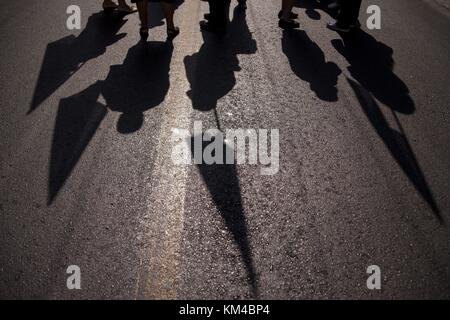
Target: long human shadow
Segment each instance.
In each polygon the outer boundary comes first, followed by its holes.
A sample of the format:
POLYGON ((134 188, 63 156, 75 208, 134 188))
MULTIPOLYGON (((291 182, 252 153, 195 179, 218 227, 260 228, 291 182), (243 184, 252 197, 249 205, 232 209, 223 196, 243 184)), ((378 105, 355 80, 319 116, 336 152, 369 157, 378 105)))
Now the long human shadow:
POLYGON ((406 85, 393 71, 394 66, 393 49, 384 44, 362 30, 358 30, 346 35, 342 35, 342 39, 333 40, 332 43, 338 52, 344 56, 350 65, 348 69, 352 78, 348 80, 365 114, 393 157, 421 196, 425 200, 440 222, 444 223, 439 209, 406 135, 396 113, 411 114, 415 112, 415 105, 406 85), (397 130, 391 127, 387 121, 377 101, 382 103, 389 108, 396 123, 397 130))
POLYGON ((102 12, 98 12, 89 17, 86 26, 80 34, 76 37, 72 35, 63 38, 54 42, 48 44, 46 50, 28 113, 29 114, 37 108, 82 67, 88 61, 100 56, 106 52, 106 48, 126 36, 125 33, 118 34, 121 28, 126 22, 124 15, 116 14, 106 14, 102 12))
POLYGON ((326 61, 324 53, 316 43, 312 41, 304 31, 300 30, 291 30, 289 31, 283 31, 282 44, 283 53, 287 56, 292 71, 301 79, 309 83, 311 89, 316 95, 320 99, 324 101, 338 101, 337 88, 338 77, 341 73, 340 69, 335 63, 326 61))
POLYGON ((204 42, 198 53, 185 57, 184 61, 187 75, 190 85, 190 89, 187 94, 192 101, 193 108, 202 111, 209 111, 216 108, 218 100, 228 94, 234 87, 236 83, 235 72, 240 72, 238 54, 254 54, 257 50, 256 42, 253 38, 246 21, 246 12, 236 7, 234 10, 233 18, 228 27, 227 34, 220 36, 206 32, 202 32, 204 42))
POLYGON ((140 129, 143 124, 145 111, 162 103, 169 89, 169 75, 173 46, 170 42, 150 42, 146 44, 139 43, 131 48, 129 50, 123 64, 112 66, 106 80, 98 81, 84 90, 70 97, 62 99, 59 104, 56 120, 50 159, 48 205, 52 203, 74 168, 109 110, 121 113, 117 125, 117 132, 124 134, 132 133, 140 129), (106 105, 99 102, 100 94, 105 99, 106 105))
MULTIPOLYGON (((256 275, 248 236, 247 223, 242 201, 240 184, 237 171, 236 164, 207 164, 203 163, 198 165, 199 170, 216 206, 220 213, 225 225, 232 236, 239 249, 241 257, 245 267, 251 292, 253 298, 257 298, 258 294, 257 276, 256 275)), ((221 147, 223 156, 229 153, 234 153, 234 149, 222 141, 221 147)), ((191 145, 191 150, 193 159, 195 158, 194 147, 194 143, 196 139, 202 140, 202 136, 192 136, 190 141, 191 145)), ((208 144, 202 141, 202 154, 208 144)))

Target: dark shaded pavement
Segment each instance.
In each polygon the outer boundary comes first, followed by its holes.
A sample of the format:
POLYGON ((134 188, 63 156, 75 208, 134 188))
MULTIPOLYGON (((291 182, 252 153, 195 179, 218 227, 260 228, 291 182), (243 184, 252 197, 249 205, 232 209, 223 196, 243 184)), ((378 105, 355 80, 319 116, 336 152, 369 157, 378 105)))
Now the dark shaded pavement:
MULTIPOLYGON (((208 8, 194 1, 181 3, 175 19, 183 26, 182 33, 172 44, 165 42, 165 28, 158 4, 152 4, 150 41, 146 46, 139 42, 137 15, 108 17, 99 11, 100 3, 79 0, 84 28, 76 32, 65 29, 66 9, 73 1, 28 2, 5 1, 0 12, 1 47, 0 60, 0 298, 146 298, 153 278, 148 266, 161 259, 161 270, 176 270, 160 277, 159 286, 179 298, 228 299, 254 298, 273 299, 330 298, 400 299, 404 298, 450 298, 449 212, 450 166, 450 15, 441 8, 420 0, 371 1, 382 8, 382 30, 361 30, 345 38, 323 27, 331 18, 323 4, 306 0, 297 1, 295 11, 300 15, 301 30, 283 33, 277 26, 278 0, 252 1, 245 13, 230 8, 230 33, 222 38, 200 33, 196 21, 208 8), (204 128, 280 129, 280 172, 273 176, 260 176, 260 165, 191 165, 169 182, 157 180, 170 167, 161 158, 171 150, 165 139, 167 118, 180 125, 202 120, 204 128), (67 291, 65 269, 74 263, 82 270, 82 291, 67 291), (366 288, 367 266, 375 264, 382 270, 382 291, 371 291, 366 288), (167 200, 182 198, 181 220, 174 219, 167 200), (152 200, 161 186, 170 191, 158 202, 152 200), (184 113, 171 112, 182 105, 184 113)), ((361 23, 368 16, 361 10, 361 23)))

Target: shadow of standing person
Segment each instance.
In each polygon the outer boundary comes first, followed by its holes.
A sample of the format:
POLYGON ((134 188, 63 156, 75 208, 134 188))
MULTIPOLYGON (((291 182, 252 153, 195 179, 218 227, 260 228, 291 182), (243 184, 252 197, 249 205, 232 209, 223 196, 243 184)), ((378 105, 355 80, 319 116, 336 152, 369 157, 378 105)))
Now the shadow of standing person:
POLYGON ((253 38, 246 21, 246 12, 237 7, 234 11, 233 19, 229 25, 227 34, 220 36, 206 32, 202 32, 204 42, 198 53, 188 56, 184 60, 187 75, 191 90, 187 93, 192 101, 193 108, 202 111, 209 111, 216 108, 218 100, 228 94, 234 87, 236 83, 235 73, 241 70, 239 63, 238 54, 254 54, 257 50, 256 42, 253 38))
POLYGON ((288 31, 283 31, 282 46, 283 53, 287 56, 292 71, 301 79, 308 82, 311 90, 315 93, 318 98, 324 101, 338 101, 337 90, 337 81, 341 71, 335 63, 325 61, 325 55, 318 45, 312 41, 304 31, 298 30, 290 30, 288 31))
POLYGON ((88 18, 87 25, 77 37, 70 35, 54 42, 48 44, 46 50, 28 114, 32 112, 45 100, 49 97, 72 76, 87 62, 102 55, 106 52, 106 48, 110 46, 126 36, 126 33, 117 34, 126 21, 123 15, 107 15, 101 12, 92 15, 88 18))
MULTIPOLYGON (((193 108, 200 111, 216 111, 218 100, 228 94, 234 87, 236 83, 235 73, 241 70, 238 57, 239 54, 254 54, 257 50, 256 42, 253 38, 246 21, 246 12, 238 6, 234 9, 232 21, 228 24, 227 33, 220 36, 209 32, 202 32, 204 42, 199 52, 185 58, 184 62, 191 90, 187 93, 192 101, 193 108)), ((225 225, 232 236, 239 249, 240 253, 247 275, 252 298, 258 297, 257 279, 252 257, 247 228, 245 212, 243 206, 239 179, 236 164, 215 164, 208 165, 203 163, 198 165, 200 173, 223 220, 225 225)), ((222 144, 224 154, 229 153, 230 146, 222 144)), ((200 137, 192 137, 191 144, 196 139, 200 137)))
POLYGON ((128 53, 122 65, 111 66, 108 76, 104 81, 98 81, 81 92, 60 101, 57 114, 50 159, 48 205, 52 203, 74 168, 109 110, 121 113, 117 126, 117 132, 125 134, 134 132, 140 129, 143 124, 144 111, 162 104, 169 89, 169 75, 173 46, 170 42, 150 42, 144 46, 140 43, 129 49, 128 53), (99 102, 100 94, 105 98, 106 105, 99 102))
POLYGON ((349 63, 348 71, 353 79, 347 79, 355 93, 363 110, 371 124, 393 157, 421 196, 425 200, 440 222, 443 223, 439 208, 430 189, 405 132, 396 113, 411 114, 416 110, 407 85, 394 73, 393 49, 378 41, 362 30, 355 30, 351 33, 342 35, 342 40, 333 40, 332 43, 338 52, 344 56, 349 63), (387 120, 378 102, 388 107, 395 122, 396 129, 392 127, 387 120))

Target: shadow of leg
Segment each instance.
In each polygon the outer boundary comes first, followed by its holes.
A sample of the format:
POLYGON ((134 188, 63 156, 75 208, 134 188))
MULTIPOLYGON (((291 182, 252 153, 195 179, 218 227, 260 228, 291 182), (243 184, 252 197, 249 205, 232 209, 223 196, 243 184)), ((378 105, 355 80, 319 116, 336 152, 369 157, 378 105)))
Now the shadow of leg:
MULTIPOLYGON (((242 260, 245 266, 252 295, 255 299, 258 295, 257 282, 248 235, 245 213, 242 202, 241 193, 236 166, 235 164, 216 164, 208 165, 203 163, 198 165, 199 170, 217 208, 221 215, 225 225, 239 248, 242 260)), ((223 155, 234 153, 234 150, 226 144, 224 142, 221 147, 223 148, 223 155)), ((191 137, 191 149, 194 153, 194 141, 197 139, 202 139, 202 136, 191 137)), ((202 152, 207 145, 203 144, 202 152)))

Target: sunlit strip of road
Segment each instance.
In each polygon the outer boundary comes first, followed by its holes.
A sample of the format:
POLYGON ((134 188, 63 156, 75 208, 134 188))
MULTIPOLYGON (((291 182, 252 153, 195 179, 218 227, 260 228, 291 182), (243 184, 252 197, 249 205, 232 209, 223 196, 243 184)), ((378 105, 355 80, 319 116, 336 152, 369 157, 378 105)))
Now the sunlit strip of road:
POLYGON ((148 199, 148 228, 147 239, 149 246, 148 258, 143 260, 149 263, 143 280, 141 278, 136 298, 153 299, 177 299, 177 292, 180 264, 180 249, 183 226, 184 204, 188 171, 188 166, 174 164, 171 158, 172 149, 172 129, 189 129, 192 112, 192 104, 186 93, 190 88, 183 62, 184 57, 199 51, 201 36, 198 25, 200 10, 200 1, 185 1, 182 10, 177 16, 180 25, 181 33, 174 41, 175 49, 171 64, 170 78, 171 84, 165 101, 158 143, 157 156, 150 183, 154 188, 148 199))

